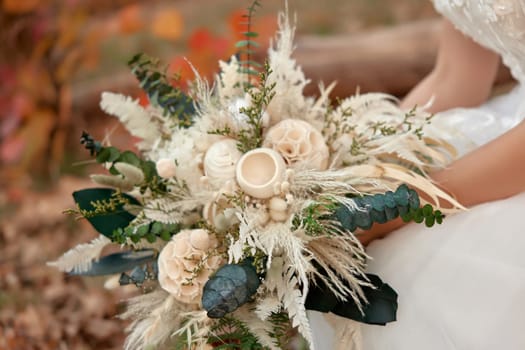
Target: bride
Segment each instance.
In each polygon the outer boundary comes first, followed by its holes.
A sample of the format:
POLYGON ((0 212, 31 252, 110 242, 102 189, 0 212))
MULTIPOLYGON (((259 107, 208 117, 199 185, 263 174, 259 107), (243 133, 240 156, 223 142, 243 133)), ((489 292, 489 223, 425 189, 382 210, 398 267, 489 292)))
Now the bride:
POLYGON ((525 43, 525 0, 434 0, 435 7, 445 17, 440 42, 440 48, 435 68, 401 103, 407 108, 424 104, 433 97, 432 111, 437 113, 431 132, 438 130, 459 149, 461 157, 447 168, 431 175, 438 185, 453 195, 470 210, 447 218, 442 225, 429 230, 416 225, 403 226, 400 221, 374 227, 361 238, 372 259, 368 271, 378 274, 399 293, 398 321, 384 327, 363 325, 354 334, 355 344, 341 343, 342 318, 330 323, 319 314, 311 313, 317 349, 349 349, 353 344, 366 350, 391 350, 495 349, 516 350, 525 349, 525 208, 525 121, 525 43), (487 102, 501 57, 519 83, 511 92, 487 102))

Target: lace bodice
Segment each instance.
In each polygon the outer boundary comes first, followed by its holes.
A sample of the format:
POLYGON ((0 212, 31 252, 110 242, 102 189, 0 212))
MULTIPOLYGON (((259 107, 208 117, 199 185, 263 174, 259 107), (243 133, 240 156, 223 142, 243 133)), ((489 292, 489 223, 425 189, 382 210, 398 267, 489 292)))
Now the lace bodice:
POLYGON ((454 24, 457 28, 480 44, 500 54, 505 65, 509 67, 514 77, 523 84, 525 83, 525 0, 433 0, 437 10, 454 24))

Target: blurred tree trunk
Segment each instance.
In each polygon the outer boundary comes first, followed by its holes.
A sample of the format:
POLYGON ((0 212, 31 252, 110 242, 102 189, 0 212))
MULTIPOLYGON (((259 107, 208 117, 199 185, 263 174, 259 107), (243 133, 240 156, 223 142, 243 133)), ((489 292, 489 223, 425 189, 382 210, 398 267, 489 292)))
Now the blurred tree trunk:
MULTIPOLYGON (((354 35, 342 35, 326 37, 298 37, 295 53, 295 57, 304 70, 306 75, 312 82, 307 89, 307 94, 316 94, 318 82, 323 81, 326 85, 336 80, 337 84, 332 95, 342 97, 354 93, 358 87, 361 92, 383 92, 399 96, 403 96, 427 74, 431 71, 437 54, 440 20, 429 20, 393 27, 384 28, 354 35)), ((507 69, 503 65, 498 76, 497 84, 509 83, 512 79, 507 69)))

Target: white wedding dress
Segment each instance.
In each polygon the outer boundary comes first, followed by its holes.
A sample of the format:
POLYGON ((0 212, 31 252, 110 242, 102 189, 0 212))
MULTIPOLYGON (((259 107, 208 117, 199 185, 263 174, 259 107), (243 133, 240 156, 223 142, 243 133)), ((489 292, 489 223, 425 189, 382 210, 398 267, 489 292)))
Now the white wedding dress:
MULTIPOLYGON (((508 199, 484 204, 447 218, 442 225, 429 229, 413 223, 370 245, 367 250, 373 258, 369 266, 369 272, 377 274, 397 291, 399 305, 397 321, 384 327, 353 324, 353 341, 342 340, 344 334, 336 332, 346 321, 340 318, 330 324, 320 313, 310 312, 316 350, 361 348, 367 350, 525 350, 525 192, 508 199)), ((441 130, 441 135, 455 144, 461 153, 487 142, 519 123, 525 116, 525 0, 434 0, 435 7, 459 29, 482 45, 500 54, 504 63, 509 67, 519 85, 510 92, 474 109, 454 109, 437 115, 433 128, 441 130)))

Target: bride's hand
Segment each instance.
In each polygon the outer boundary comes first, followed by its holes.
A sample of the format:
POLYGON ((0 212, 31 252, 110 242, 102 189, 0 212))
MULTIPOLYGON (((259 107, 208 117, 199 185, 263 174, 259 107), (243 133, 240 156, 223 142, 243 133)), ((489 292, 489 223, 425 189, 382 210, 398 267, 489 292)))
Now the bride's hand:
POLYGON ((439 50, 435 65, 431 73, 416 86, 404 99, 401 103, 401 107, 410 109, 417 105, 425 105, 433 98, 433 102, 428 110, 434 113, 457 107, 475 107, 485 102, 490 95, 498 70, 500 60, 498 55, 474 42, 474 41, 460 33, 449 21, 445 20, 439 38, 439 50))

